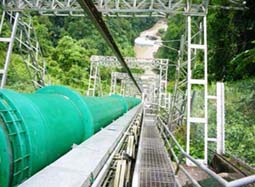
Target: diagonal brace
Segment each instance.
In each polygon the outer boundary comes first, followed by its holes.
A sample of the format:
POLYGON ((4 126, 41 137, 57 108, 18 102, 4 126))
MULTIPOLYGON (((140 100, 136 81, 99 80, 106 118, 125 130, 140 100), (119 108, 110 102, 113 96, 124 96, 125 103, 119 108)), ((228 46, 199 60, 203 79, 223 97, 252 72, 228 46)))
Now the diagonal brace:
POLYGON ((140 87, 136 81, 122 55, 107 27, 103 19, 101 14, 97 9, 92 0, 78 0, 79 3, 83 9, 88 15, 91 19, 93 23, 96 27, 105 40, 107 44, 108 44, 119 61, 123 67, 127 72, 129 76, 136 86, 140 93, 142 93, 142 91, 140 87))

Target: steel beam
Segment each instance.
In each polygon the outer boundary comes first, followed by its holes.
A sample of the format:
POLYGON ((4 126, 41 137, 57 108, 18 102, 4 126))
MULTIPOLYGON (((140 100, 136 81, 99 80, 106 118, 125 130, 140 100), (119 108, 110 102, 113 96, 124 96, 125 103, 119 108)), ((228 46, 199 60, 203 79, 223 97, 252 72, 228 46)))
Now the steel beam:
MULTIPOLYGON (((18 25, 19 17, 20 17, 20 13, 15 13, 15 16, 12 18, 11 22, 13 22, 13 24, 11 30, 11 36, 8 38, 2 38, 1 36, 1 42, 7 42, 8 44, 6 55, 4 63, 4 67, 1 69, 0 70, 1 78, 0 83, 0 88, 4 88, 5 84, 6 84, 7 74, 9 66, 11 60, 11 56, 14 43, 17 29, 18 25)), ((4 11, 2 16, 1 25, 1 30, 2 32, 2 27, 5 17, 6 12, 4 11)))
POLYGON ((224 83, 218 82, 217 83, 217 99, 216 103, 217 107, 217 153, 220 154, 225 154, 225 105, 224 83))
POLYGON ((121 64, 124 69, 125 69, 131 80, 132 80, 139 91, 141 94, 142 92, 142 90, 136 81, 131 72, 120 51, 115 42, 106 25, 100 13, 95 6, 91 0, 78 0, 81 6, 91 19, 94 24, 98 30, 105 40, 108 45, 112 50, 115 55, 121 64))
MULTIPOLYGON (((111 80, 110 95, 113 94, 115 94, 126 95, 126 93, 130 93, 128 94, 127 95, 131 96, 136 96, 134 95, 138 93, 130 87, 126 86, 132 84, 133 85, 132 81, 130 80, 128 75, 126 74, 128 73, 118 72, 112 72, 111 75, 111 80), (119 80, 121 81, 120 90, 117 89, 117 80, 119 80)), ((136 80, 139 84, 140 85, 144 84, 143 83, 141 79, 138 74, 134 74, 134 76, 136 80)))
MULTIPOLYGON (((204 133, 203 137, 204 139, 204 158, 199 159, 202 163, 207 165, 208 159, 208 77, 207 64, 208 60, 207 51, 207 20, 206 16, 200 18, 193 16, 187 16, 188 30, 188 43, 187 41, 188 47, 188 52, 187 56, 188 60, 187 73, 187 125, 186 150, 187 154, 190 154, 191 134, 191 126, 202 124, 203 125, 204 133), (195 116, 192 113, 192 93, 194 90, 194 85, 200 85, 203 89, 204 92, 203 97, 203 107, 204 113, 202 117, 195 116), (194 79, 194 67, 197 62, 197 58, 192 58, 197 55, 197 50, 200 51, 203 57, 202 62, 203 62, 204 70, 200 79, 194 79), (199 23, 200 26, 197 28, 194 28, 192 23, 199 23), (194 34, 194 32, 198 28, 198 32, 195 32, 200 34, 194 34)), ((192 164, 190 160, 186 159, 186 164, 188 165, 192 164)))
MULTIPOLYGON (((102 14, 109 16, 131 17, 135 16, 140 17, 149 17, 153 16, 160 17, 165 17, 171 14, 185 14, 187 13, 186 9, 187 5, 186 0, 128 0, 130 1, 122 0, 92 0, 93 3, 102 14)), ((79 0, 18 0, 1 0, 4 9, 14 11, 21 11, 25 10, 32 11, 37 11, 44 15, 61 16, 84 16, 83 10, 78 1, 79 0)), ((189 13, 196 14, 204 14, 203 8, 204 4, 203 1, 205 0, 200 0, 200 2, 195 4, 191 4, 191 8, 189 13)))
MULTIPOLYGON (((125 61, 130 68, 142 68, 145 66, 150 66, 154 68, 159 68, 161 64, 163 66, 168 66, 169 60, 167 59, 161 59, 157 58, 153 59, 146 59, 131 57, 124 57, 125 61)), ((115 56, 100 56, 93 55, 90 59, 91 62, 97 62, 101 65, 107 67, 120 67, 120 64, 118 60, 115 56)))

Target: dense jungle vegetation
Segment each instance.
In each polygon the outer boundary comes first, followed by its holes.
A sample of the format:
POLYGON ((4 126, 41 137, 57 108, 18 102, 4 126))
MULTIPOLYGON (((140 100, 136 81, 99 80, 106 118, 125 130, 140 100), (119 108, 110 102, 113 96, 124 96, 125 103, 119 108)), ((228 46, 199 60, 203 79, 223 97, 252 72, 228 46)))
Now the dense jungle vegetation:
MULTIPOLYGON (((33 15, 33 24, 45 59, 47 63, 47 76, 51 84, 60 84, 67 85, 83 93, 85 93, 88 86, 89 70, 90 66, 90 60, 91 55, 113 55, 101 36, 87 17, 50 17, 33 15)), ((105 18, 107 24, 115 40, 124 56, 134 56, 133 46, 134 44, 134 39, 138 36, 140 32, 149 28, 155 23, 155 19, 147 18, 140 19, 138 18, 131 18, 127 19, 121 18, 105 18)), ((28 74, 19 50, 18 44, 16 44, 14 48, 14 52, 11 59, 11 62, 7 85, 10 88, 23 91, 31 91, 34 89, 32 85, 28 74)), ((109 89, 110 71, 106 67, 101 72, 101 77, 104 89, 109 89)), ((4 56, 6 52, 6 48, 3 45, 0 49, 1 64, 3 64, 4 56)), ((8 32, 8 26, 7 28, 4 32, 8 32)))
MULTIPOLYGON (((226 130, 226 152, 231 154, 255 166, 255 108, 255 46, 255 1, 251 0, 247 0, 246 5, 248 8, 244 10, 239 10, 219 8, 213 8, 209 9, 207 21, 208 25, 208 69, 210 86, 208 91, 215 95, 215 85, 216 81, 221 81, 225 82, 225 86, 226 130)), ((186 21, 184 17, 180 16, 169 18, 168 23, 169 27, 163 37, 163 41, 171 41, 163 43, 169 47, 178 49, 181 43, 177 42, 170 42, 181 39, 180 37, 185 30, 186 21)), ((170 59, 172 62, 176 62, 178 57, 177 52, 165 47, 162 47, 157 54, 158 57, 170 59)), ((209 116, 214 117, 214 120, 209 119, 210 124, 209 129, 215 128, 215 107, 215 103, 209 102, 209 116)), ((196 156, 202 156, 200 150, 203 141, 202 138, 192 142, 195 145, 191 151, 196 156)), ((193 72, 195 76, 199 76, 204 65, 198 61, 196 67, 196 71, 193 72)), ((171 80, 169 86, 172 86, 174 81, 174 71, 169 68, 169 79, 171 80)), ((212 1, 222 6, 227 5, 227 1, 212 1)), ((181 135, 179 139, 185 147, 185 138, 181 135)), ((198 128, 194 134, 202 134, 201 129, 198 128)), ((198 104, 202 105, 203 101, 196 97, 198 104)), ((198 89, 196 95, 202 94, 202 91, 198 89)), ((182 129, 180 135, 186 132, 182 129)), ((208 132, 214 138, 215 134, 208 132)))
MULTIPOLYGON (((255 114, 255 80, 254 76, 255 70, 255 0, 246 0, 247 9, 242 10, 228 9, 213 7, 209 9, 208 20, 209 80, 211 84, 209 90, 215 90, 215 81, 224 81, 226 88, 226 142, 227 152, 237 156, 254 165, 255 165, 255 114)), ((67 85, 83 93, 87 90, 90 63, 89 59, 91 55, 112 55, 111 51, 106 45, 100 35, 87 17, 82 18, 68 17, 51 17, 34 15, 33 20, 34 26, 45 58, 47 62, 47 75, 53 84, 60 84, 67 85)), ((151 27, 158 20, 150 18, 105 18, 108 26, 115 40, 124 56, 134 56, 133 46, 134 39, 138 36, 140 32, 151 27)), ((21 91, 33 91, 33 87, 18 48, 16 45, 12 56, 10 68, 8 75, 7 87, 21 91)), ((186 22, 185 16, 179 16, 168 17, 168 30, 162 34, 164 41, 179 40, 181 36, 185 31, 186 22)), ((177 57, 177 53, 163 46, 157 53, 157 57, 170 59, 171 63, 176 63, 177 57)), ((101 77, 104 89, 109 89, 110 70, 105 68, 101 72, 101 77)), ((179 49, 179 41, 175 42, 169 42, 163 44, 171 48, 179 49)), ((169 67, 169 86, 173 85, 174 71, 169 67)), ((4 47, 0 45, 0 63, 3 63, 4 56, 6 51, 4 47)), ((227 0, 214 0, 213 2, 222 6, 226 4, 227 0)), ((197 63, 197 69, 201 68, 203 63, 197 63)))

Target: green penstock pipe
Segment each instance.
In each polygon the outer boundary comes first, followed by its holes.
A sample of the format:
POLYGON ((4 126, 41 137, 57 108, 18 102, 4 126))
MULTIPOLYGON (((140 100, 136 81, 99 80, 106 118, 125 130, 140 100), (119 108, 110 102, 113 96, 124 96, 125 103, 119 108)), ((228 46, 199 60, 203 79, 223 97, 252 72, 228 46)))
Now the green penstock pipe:
POLYGON ((5 89, 0 90, 0 186, 5 187, 16 186, 31 176, 44 167, 48 165, 71 149, 73 144, 79 144, 90 137, 102 128, 106 126, 135 106, 140 103, 140 100, 132 97, 124 97, 117 95, 102 97, 83 97, 78 93, 68 88, 61 86, 48 86, 38 90, 34 93, 30 94, 25 94, 5 89))

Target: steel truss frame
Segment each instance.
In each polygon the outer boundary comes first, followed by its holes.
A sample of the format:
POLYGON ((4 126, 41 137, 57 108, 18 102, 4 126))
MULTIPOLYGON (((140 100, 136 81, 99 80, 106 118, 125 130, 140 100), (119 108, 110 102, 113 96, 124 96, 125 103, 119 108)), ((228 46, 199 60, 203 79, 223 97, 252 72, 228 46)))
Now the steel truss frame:
MULTIPOLYGON (((20 15, 19 13, 15 13, 15 16, 10 18, 11 19, 7 21, 10 21, 11 25, 11 35, 7 37, 1 37, 0 40, 1 43, 7 43, 7 50, 3 69, 0 70, 1 78, 1 83, 0 87, 2 88, 5 86, 6 82, 8 69, 11 58, 11 55, 15 39, 16 32, 17 30, 18 22, 20 15)), ((2 34, 3 25, 5 21, 6 13, 4 10, 3 12, 0 25, 0 33, 2 34)))
MULTIPOLYGON (((172 98, 171 107, 168 120, 169 128, 173 131, 178 126, 183 124, 184 117, 186 112, 186 128, 187 133, 186 140, 186 150, 187 154, 190 154, 190 145, 192 140, 191 135, 191 128, 200 124, 202 124, 204 132, 203 136, 204 140, 204 157, 197 160, 207 165, 208 159, 208 142, 217 142, 216 147, 216 151, 220 154, 224 153, 224 86, 217 83, 217 96, 208 96, 208 85, 207 64, 208 60, 207 43, 207 21, 206 17, 207 11, 207 7, 204 7, 205 15, 197 15, 187 14, 187 29, 185 35, 182 36, 180 44, 179 57, 176 68, 176 79, 173 97, 172 98), (208 137, 208 99, 216 99, 217 109, 217 119, 216 138, 212 138, 208 137), (192 111, 198 107, 192 107, 194 87, 199 86, 203 91, 203 109, 204 113, 200 116, 196 116, 192 111), (202 77, 194 77, 194 71, 198 63, 201 63, 203 67, 202 77)), ((192 165, 190 161, 187 158, 186 162, 188 165, 192 165)))
MULTIPOLYGON (((157 59, 159 58, 153 59, 141 59, 133 57, 125 57, 125 60, 130 68, 142 68, 145 66, 150 66, 155 68, 159 68, 161 66, 168 66, 168 59, 157 59)), ((92 55, 90 59, 91 62, 97 62, 101 65, 105 67, 114 67, 119 68, 121 67, 116 57, 114 56, 102 56, 92 55)))
MULTIPOLYGON (((116 17, 149 17, 165 17, 174 14, 182 14, 201 15, 205 15, 204 7, 208 7, 208 0, 202 0, 198 3, 191 3, 191 0, 127 0, 93 0, 94 3, 99 11, 104 15, 116 17)), ((1 4, 2 4, 5 10, 18 11, 26 10, 38 12, 43 15, 56 16, 84 16, 84 12, 77 0, 13 0, 1 0, 1 4)), ((242 9, 246 7, 239 0, 235 1, 229 0, 229 6, 235 9, 242 9)), ((212 7, 218 6, 213 4, 212 4, 212 7)))
MULTIPOLYGON (((187 24, 188 29, 187 42, 188 49, 187 64, 187 131, 186 150, 187 154, 190 154, 191 134, 191 126, 195 126, 201 124, 203 125, 204 133, 204 158, 200 161, 206 165, 208 161, 208 86, 207 63, 208 59, 207 54, 207 20, 206 16, 199 17, 197 16, 187 16, 187 24), (200 86, 204 92, 203 97, 203 108, 204 114, 197 116, 193 116, 199 114, 192 114, 192 93, 195 86, 200 86), (191 68, 200 62, 198 58, 194 58, 199 51, 202 57, 201 61, 202 61, 203 68, 202 77, 196 78, 194 76, 194 69, 196 68, 191 68)), ((187 164, 191 164, 188 161, 187 159, 187 164)))
MULTIPOLYGON (((139 94, 136 89, 132 89, 134 86, 127 73, 119 72, 112 72, 111 75, 111 80, 110 95, 113 94, 117 94, 125 96, 127 95, 130 96, 135 96, 139 94), (120 89, 118 89, 118 80, 120 80, 120 89)), ((138 83, 138 84, 142 85, 142 81, 138 74, 134 74, 134 77, 138 83)))
POLYGON ((158 105, 164 108, 168 108, 169 106, 169 101, 168 103, 169 97, 169 96, 167 92, 167 86, 168 80, 167 82, 168 68, 168 63, 164 65, 161 65, 160 63, 159 70, 159 94, 158 105))
POLYGON ((186 92, 187 86, 187 50, 186 35, 182 35, 180 43, 180 48, 178 52, 178 58, 176 66, 175 81, 174 90, 172 96, 170 107, 170 112, 167 120, 169 125, 170 130, 173 131, 178 127, 179 127, 184 124, 183 123, 186 108, 187 98, 187 90, 186 92))
POLYGON ((211 142, 216 144, 216 152, 219 154, 225 154, 225 108, 224 104, 225 100, 224 88, 224 83, 220 82, 217 82, 216 87, 216 91, 215 95, 208 95, 208 100, 211 100, 215 102, 216 108, 216 128, 214 129, 217 133, 216 132, 216 137, 208 137, 208 143, 211 142))
MULTIPOLYGON (((191 123, 202 123, 205 129, 204 138, 205 145, 204 148, 204 157, 202 162, 206 164, 208 155, 207 151, 208 137, 208 110, 207 71, 207 44, 206 17, 209 0, 201 0, 195 4, 190 0, 131 0, 127 1, 123 0, 93 0, 98 10, 104 15, 108 16, 131 17, 135 16, 140 17, 147 17, 151 16, 160 17, 166 17, 172 14, 181 14, 186 15, 188 24, 187 29, 187 67, 184 66, 186 62, 183 57, 185 53, 180 54, 178 65, 177 67, 181 78, 178 78, 178 82, 175 90, 183 91, 181 96, 176 91, 171 107, 177 107, 178 103, 183 103, 187 102, 187 152, 189 155, 190 149, 190 131, 191 123), (201 85, 204 89, 204 117, 195 117, 191 115, 191 103, 192 85, 201 85), (204 77, 200 79, 196 79, 192 78, 192 74, 195 64, 197 51, 203 54, 204 77), (186 83, 187 87, 187 96, 186 98, 183 89, 179 86, 186 83), (203 32, 194 32, 194 28, 203 32), (187 79, 183 78, 186 72, 187 70, 187 79), (196 40, 201 35, 199 41, 196 40)), ((12 11, 17 12, 16 15, 20 16, 18 12, 26 10, 27 11, 36 11, 43 15, 62 16, 84 16, 84 12, 76 0, 2 0, 1 1, 4 11, 12 11)), ((125 60, 131 68, 134 67, 148 65, 153 65, 157 68, 161 66, 161 61, 164 65, 164 60, 155 59, 155 61, 151 61, 147 59, 126 58, 125 60)), ((120 67, 119 63, 115 57, 99 57, 93 56, 91 60, 99 63, 92 63, 96 68, 99 65, 110 67, 120 67)), ((96 72, 91 67, 90 82, 90 88, 95 91, 99 76, 100 78, 98 68, 96 72), (96 83, 92 83, 93 79, 96 83)), ((161 94, 157 95, 160 105, 164 92, 166 83, 164 75, 160 75, 159 82, 160 90, 161 94)), ((176 108, 176 111, 179 116, 176 123, 180 124, 183 118, 185 111, 185 106, 180 104, 181 108, 176 108)), ((14 39, 11 41, 7 52, 8 56, 6 62, 7 66, 5 68, 7 73, 7 71, 14 39)), ((15 36, 17 30, 13 27, 12 32, 12 36, 15 36)), ((175 114, 170 117, 170 121, 175 119, 175 114)), ((159 72, 167 72, 166 68, 159 72)), ((96 94, 93 90, 92 93, 96 94)))
POLYGON ((142 90, 134 78, 130 69, 125 61, 123 56, 121 53, 119 48, 113 38, 104 20, 103 19, 101 14, 97 9, 92 0, 78 0, 79 3, 86 13, 91 20, 94 25, 104 39, 106 43, 111 49, 111 50, 118 60, 122 67, 129 76, 132 81, 133 81, 134 85, 142 95, 142 90))
MULTIPOLYGON (((159 72, 159 77, 158 82, 155 88, 153 89, 157 88, 158 92, 157 96, 156 96, 158 99, 157 104, 160 106, 164 107, 168 107, 168 101, 167 86, 167 82, 168 62, 169 64, 168 59, 140 59, 132 57, 126 57, 125 60, 127 64, 130 68, 139 68, 143 69, 147 66, 153 67, 153 68, 158 70, 159 72)), ((121 67, 116 57, 112 56, 92 56, 90 60, 91 60, 91 65, 94 66, 101 66, 115 68, 119 68, 121 67)), ((115 83, 115 78, 112 78, 112 91, 110 92, 113 92, 115 83)), ((91 80, 96 76, 95 74, 91 73, 90 74, 90 78, 91 80)), ((95 68, 91 68, 91 70, 93 69, 95 68)), ((124 77, 120 77, 120 79, 122 78, 124 77)), ((154 93, 154 89, 152 92, 154 93)))
POLYGON ((94 62, 92 61, 90 65, 90 72, 89 79, 89 83, 87 91, 87 96, 96 96, 94 95, 102 96, 102 89, 100 73, 100 68, 98 62, 94 62))
POLYGON ((158 92, 160 83, 159 85, 159 81, 160 79, 159 76, 161 75, 157 75, 154 77, 149 77, 149 79, 143 78, 142 76, 143 83, 143 87, 144 91, 143 96, 143 100, 146 106, 147 105, 154 105, 154 107, 158 108, 159 104, 159 94, 158 92))
MULTIPOLYGON (((161 17, 165 17, 171 14, 183 14, 187 13, 187 0, 128 0, 130 1, 122 0, 93 0, 94 3, 99 11, 103 14, 108 16, 129 17, 133 17, 134 15, 138 17, 146 17, 150 16, 161 17)), ((43 15, 62 16, 84 16, 84 12, 77 0, 18 0, 20 1, 12 0, 1 0, 5 10, 18 11, 25 10, 36 11, 43 15)), ((190 9, 189 13, 194 14, 204 14, 203 8, 207 2, 206 0, 201 0, 201 3, 190 4, 190 9)))
POLYGON ((46 63, 42 55, 40 47, 33 25, 31 16, 26 14, 21 14, 17 12, 13 12, 3 11, 0 24, 0 34, 3 35, 3 30, 5 26, 9 26, 11 31, 11 36, 4 36, 0 38, 0 42, 8 43, 8 46, 5 59, 3 71, 2 69, 1 74, 2 74, 1 81, 1 88, 5 87, 6 82, 8 69, 10 61, 12 51, 15 41, 18 43, 17 47, 26 65, 35 88, 39 88, 45 85, 45 75, 46 63))

